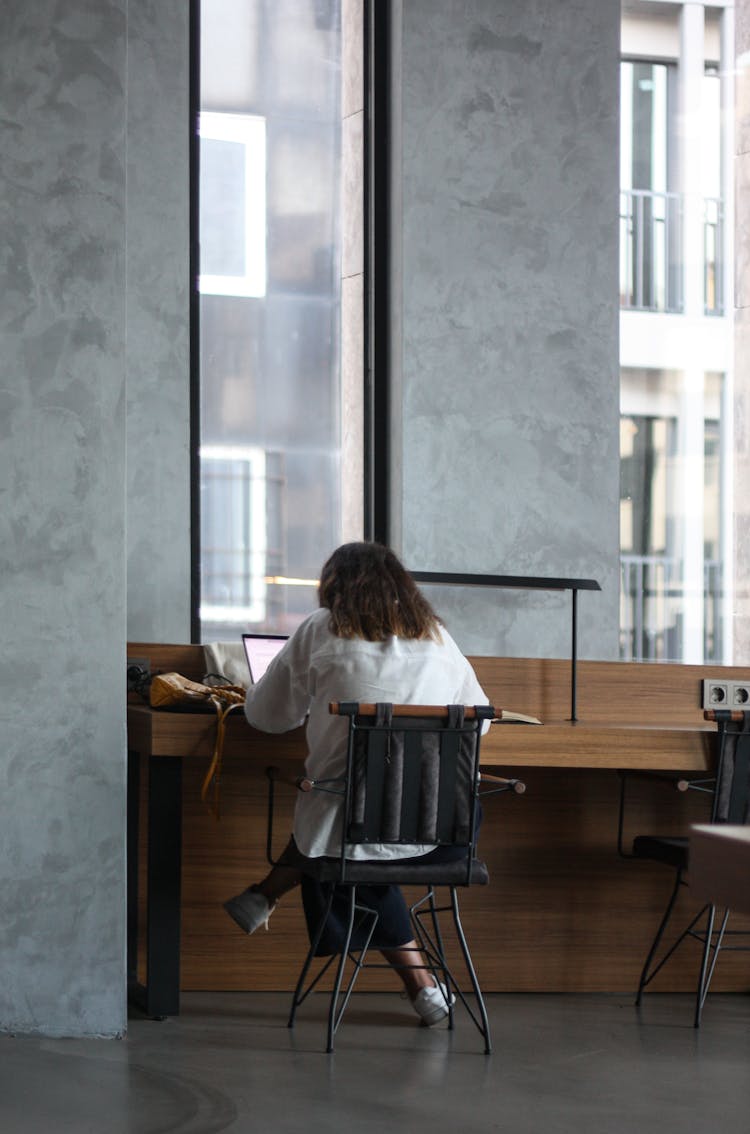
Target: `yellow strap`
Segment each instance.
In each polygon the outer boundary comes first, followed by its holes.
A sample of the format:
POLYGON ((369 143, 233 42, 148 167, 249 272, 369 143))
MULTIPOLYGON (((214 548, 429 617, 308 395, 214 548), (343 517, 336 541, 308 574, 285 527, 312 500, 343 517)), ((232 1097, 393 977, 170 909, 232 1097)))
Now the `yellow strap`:
POLYGON ((244 702, 224 705, 221 700, 220 695, 211 696, 210 700, 217 712, 217 728, 214 749, 211 761, 203 781, 201 792, 201 799, 206 805, 210 814, 218 821, 220 817, 219 797, 226 724, 226 719, 231 712, 244 707, 244 702), (208 799, 209 791, 213 784, 212 798, 208 799))

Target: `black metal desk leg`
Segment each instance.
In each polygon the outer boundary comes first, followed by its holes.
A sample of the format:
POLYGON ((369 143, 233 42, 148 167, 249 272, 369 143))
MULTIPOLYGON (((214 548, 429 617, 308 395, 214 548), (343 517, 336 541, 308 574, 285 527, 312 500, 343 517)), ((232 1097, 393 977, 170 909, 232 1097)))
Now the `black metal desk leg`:
POLYGON ((137 999, 138 965, 138 818, 138 803, 141 797, 141 754, 128 749, 127 758, 127 983, 128 999, 137 999))
POLYGON ((155 1017, 179 1014, 180 949, 181 847, 181 792, 182 764, 179 758, 151 757, 149 763, 148 818, 147 973, 144 1008, 147 1014, 155 1017))
POLYGON ((127 798, 127 977, 129 997, 134 998, 137 981, 138 909, 138 845, 139 823, 140 773, 140 753, 128 749, 127 798))

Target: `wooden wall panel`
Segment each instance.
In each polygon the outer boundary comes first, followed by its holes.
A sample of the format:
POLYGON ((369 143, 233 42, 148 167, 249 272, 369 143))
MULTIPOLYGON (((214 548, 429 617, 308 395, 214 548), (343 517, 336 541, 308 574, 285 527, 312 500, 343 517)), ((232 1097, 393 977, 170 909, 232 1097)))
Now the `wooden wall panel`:
MULTIPOLYGON (((697 666, 668 664, 579 661, 577 680, 577 715, 580 721, 589 723, 678 724, 684 727, 703 726, 703 714, 700 704, 701 680, 718 672, 728 680, 747 680, 747 670, 736 667, 697 666)), ((570 662, 560 660, 473 657, 471 661, 485 691, 496 706, 538 717, 547 724, 570 718, 570 662)))
MULTIPOLYGON (((716 675, 718 667, 668 664, 578 661, 577 715, 582 722, 678 724, 683 727, 702 726, 703 718, 700 706, 700 683, 703 677, 716 675)), ((496 706, 536 716, 547 723, 562 722, 570 716, 570 661, 553 659, 471 657, 471 661, 486 692, 496 706)), ((179 644, 129 643, 128 656, 145 657, 150 660, 152 672, 177 671, 198 681, 205 671, 202 646, 179 644)), ((729 680, 746 680, 747 670, 737 667, 719 667, 719 672, 729 680)))
MULTIPOLYGON (((528 788, 524 796, 499 796, 487 800, 480 847, 490 869, 491 886, 462 892, 465 927, 484 987, 489 991, 627 991, 635 988, 641 963, 673 881, 671 871, 661 866, 619 859, 615 849, 619 782, 614 771, 523 769, 528 788)), ((305 947, 305 931, 298 894, 289 895, 272 916, 268 933, 261 929, 250 938, 241 933, 220 907, 222 901, 264 873, 265 787, 243 762, 233 757, 224 779, 222 817, 216 824, 199 801, 200 767, 190 761, 185 764, 182 986, 187 989, 291 990, 305 947)), ((661 784, 634 784, 628 813, 630 834, 683 832, 689 822, 705 819, 706 796, 680 794, 661 784)), ((697 972, 698 946, 689 941, 653 987, 665 990, 690 990, 697 972)), ((744 988, 750 981, 750 955, 725 954, 715 976, 716 989, 744 988)), ((367 973, 366 987, 394 987, 390 975, 367 973)), ((692 906, 687 893, 680 901, 679 915, 686 918, 692 906)), ((735 919, 735 925, 750 925, 750 919, 735 919)))

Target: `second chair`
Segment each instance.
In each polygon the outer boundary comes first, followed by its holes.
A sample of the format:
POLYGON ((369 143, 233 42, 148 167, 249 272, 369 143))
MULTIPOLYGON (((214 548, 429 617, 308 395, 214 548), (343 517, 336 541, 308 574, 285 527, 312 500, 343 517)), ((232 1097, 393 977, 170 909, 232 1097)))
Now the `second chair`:
MULTIPOLYGON (((667 905, 643 965, 635 1005, 640 1005, 646 988, 685 939, 697 939, 702 946, 696 991, 694 1026, 700 1027, 703 1008, 719 953, 723 948, 746 949, 746 945, 726 946, 725 939, 733 932, 727 929, 730 910, 724 910, 716 929, 716 907, 712 904, 703 905, 662 956, 657 960, 659 948, 670 921, 681 889, 688 885, 689 857, 689 837, 685 836, 642 835, 635 838, 631 857, 658 862, 671 867, 675 871, 673 886, 667 905)), ((704 715, 718 724, 715 779, 708 781, 673 780, 674 784, 685 789, 696 787, 712 794, 711 823, 747 824, 750 820, 750 712, 710 710, 704 715)), ((623 793, 621 797, 619 846, 622 854, 622 828, 625 774, 623 772, 623 793)), ((745 936, 745 931, 737 930, 737 935, 745 936)))

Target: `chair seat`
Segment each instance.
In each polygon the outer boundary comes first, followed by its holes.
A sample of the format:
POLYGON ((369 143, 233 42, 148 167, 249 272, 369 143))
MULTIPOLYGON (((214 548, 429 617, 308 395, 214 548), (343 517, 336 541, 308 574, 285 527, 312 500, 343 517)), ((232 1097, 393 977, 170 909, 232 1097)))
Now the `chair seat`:
MULTIPOLYGON (((442 885, 457 886, 466 885, 466 862, 460 860, 456 862, 424 864, 394 860, 351 860, 347 862, 345 882, 354 884, 397 885, 442 885)), ((320 882, 338 882, 340 878, 340 863, 338 858, 304 859, 303 871, 320 882)), ((472 863, 470 885, 487 885, 490 879, 485 862, 475 859, 472 863)))
POLYGON ((671 866, 677 869, 687 869, 688 859, 689 839, 684 837, 650 836, 639 836, 634 839, 633 846, 633 853, 635 857, 652 860, 671 866))

